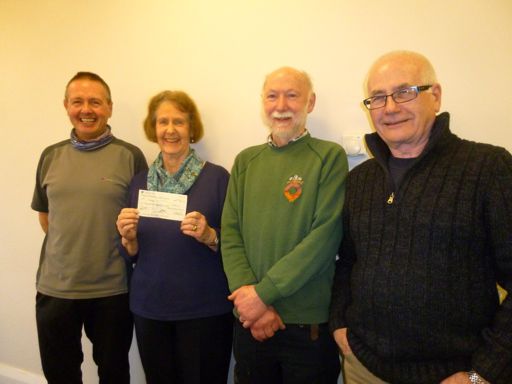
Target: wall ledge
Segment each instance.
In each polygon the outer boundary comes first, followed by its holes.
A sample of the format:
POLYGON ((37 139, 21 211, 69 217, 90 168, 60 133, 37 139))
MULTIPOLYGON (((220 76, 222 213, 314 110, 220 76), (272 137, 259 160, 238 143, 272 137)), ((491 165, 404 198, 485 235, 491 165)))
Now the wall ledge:
POLYGON ((2 363, 0 363, 0 383, 5 384, 45 384, 46 381, 43 375, 23 370, 19 368, 2 363))

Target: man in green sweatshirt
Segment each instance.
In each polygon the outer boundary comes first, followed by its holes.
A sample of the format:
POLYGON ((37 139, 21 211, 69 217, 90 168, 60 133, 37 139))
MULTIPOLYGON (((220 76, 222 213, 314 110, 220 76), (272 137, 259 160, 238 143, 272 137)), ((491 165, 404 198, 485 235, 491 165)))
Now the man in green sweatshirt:
POLYGON ((336 383, 339 372, 338 350, 327 328, 330 295, 336 255, 342 234, 340 217, 344 200, 345 180, 348 170, 346 155, 340 145, 311 137, 306 127, 307 116, 315 106, 315 96, 309 75, 293 68, 283 67, 269 74, 265 80, 262 93, 263 119, 271 132, 266 143, 245 149, 237 157, 233 167, 222 219, 222 249, 223 261, 231 292, 229 299, 233 301, 238 319, 234 335, 235 374, 237 383, 336 383))

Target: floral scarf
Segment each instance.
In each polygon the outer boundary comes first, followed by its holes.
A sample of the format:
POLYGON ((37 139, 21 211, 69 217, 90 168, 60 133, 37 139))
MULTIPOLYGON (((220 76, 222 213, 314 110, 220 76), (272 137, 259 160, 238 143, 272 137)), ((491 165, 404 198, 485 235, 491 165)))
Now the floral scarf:
POLYGON ((194 149, 191 149, 188 156, 185 159, 176 173, 170 174, 163 166, 162 154, 161 151, 149 169, 147 179, 147 190, 182 194, 186 193, 191 187, 199 175, 205 163, 196 154, 194 149))

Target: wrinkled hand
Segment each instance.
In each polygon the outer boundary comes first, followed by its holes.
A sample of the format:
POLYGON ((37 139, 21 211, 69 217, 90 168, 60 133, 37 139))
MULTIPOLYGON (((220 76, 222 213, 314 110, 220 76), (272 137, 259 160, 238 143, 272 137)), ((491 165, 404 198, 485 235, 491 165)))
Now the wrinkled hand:
POLYGON ((116 225, 119 232, 122 237, 127 240, 130 241, 136 240, 137 234, 137 229, 139 218, 138 210, 134 208, 123 208, 119 214, 117 220, 116 225))
POLYGON ((458 372, 454 374, 443 380, 440 384, 471 384, 471 380, 470 382, 467 372, 458 372))
POLYGON ((212 243, 217 235, 214 229, 209 226, 205 216, 199 212, 194 211, 188 213, 185 217, 181 224, 180 228, 183 234, 190 236, 194 238, 199 242, 207 244, 212 243))
POLYGON ((243 325, 244 328, 248 328, 252 326, 252 324, 262 316, 268 308, 266 304, 259 297, 253 285, 246 285, 248 286, 243 286, 234 291, 228 298, 229 300, 233 301, 235 308, 238 312, 240 321, 243 325))
POLYGON ((352 351, 349 345, 347 337, 347 328, 341 328, 334 331, 333 336, 337 344, 341 351, 344 356, 352 353, 352 351))
MULTIPOLYGON (((471 382, 469 379, 468 373, 460 371, 450 376, 443 380, 440 384, 471 384, 471 382)), ((487 380, 486 383, 488 383, 487 380)))
POLYGON ((281 318, 275 309, 271 306, 269 306, 266 312, 257 320, 254 323, 250 328, 251 333, 254 338, 258 341, 262 342, 274 336, 275 333, 279 330, 283 330, 286 328, 281 318))
POLYGON ((127 252, 129 256, 135 256, 138 252, 137 230, 138 226, 139 217, 138 210, 134 208, 123 208, 119 214, 116 224, 118 230, 121 236, 121 242, 127 252))

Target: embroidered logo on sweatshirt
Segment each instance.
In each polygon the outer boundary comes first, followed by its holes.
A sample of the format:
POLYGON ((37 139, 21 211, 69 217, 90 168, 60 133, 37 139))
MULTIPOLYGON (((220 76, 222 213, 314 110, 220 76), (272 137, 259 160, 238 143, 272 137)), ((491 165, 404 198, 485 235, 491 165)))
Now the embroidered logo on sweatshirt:
POLYGON ((284 195, 289 202, 291 203, 298 199, 301 195, 302 194, 303 180, 300 176, 296 175, 292 176, 288 180, 287 184, 284 189, 284 195))

